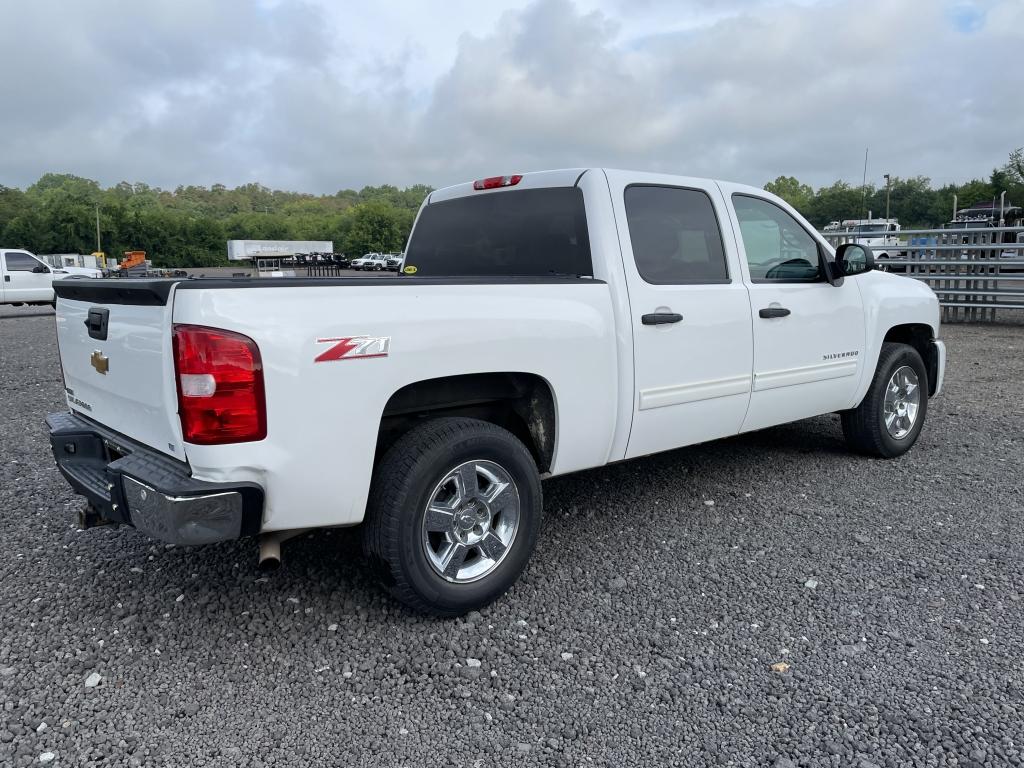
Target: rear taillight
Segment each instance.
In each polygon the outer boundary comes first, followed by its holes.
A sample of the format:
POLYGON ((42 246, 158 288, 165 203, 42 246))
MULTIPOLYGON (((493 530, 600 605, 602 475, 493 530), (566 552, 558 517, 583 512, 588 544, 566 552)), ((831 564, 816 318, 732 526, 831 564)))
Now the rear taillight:
POLYGON ((253 340, 241 334, 219 329, 188 325, 174 325, 173 342, 180 416, 185 442, 204 445, 216 445, 261 440, 266 437, 266 407, 261 357, 257 346, 253 340))
POLYGON ((473 185, 474 190, 483 190, 492 189, 517 185, 522 179, 523 175, 511 175, 509 176, 498 176, 490 177, 475 181, 473 185))

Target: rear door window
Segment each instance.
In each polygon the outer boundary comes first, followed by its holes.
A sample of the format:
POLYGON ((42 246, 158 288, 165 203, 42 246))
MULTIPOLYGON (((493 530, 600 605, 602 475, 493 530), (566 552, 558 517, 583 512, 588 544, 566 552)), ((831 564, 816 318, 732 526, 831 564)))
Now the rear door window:
POLYGON ((582 190, 575 187, 550 188, 478 193, 450 200, 428 204, 423 208, 408 245, 405 262, 408 267, 415 267, 417 276, 593 276, 593 270, 582 190))
POLYGON ((716 215, 710 197, 701 190, 659 186, 635 185, 626 188, 624 199, 631 245, 637 270, 646 283, 657 284, 729 283, 722 237, 716 215))

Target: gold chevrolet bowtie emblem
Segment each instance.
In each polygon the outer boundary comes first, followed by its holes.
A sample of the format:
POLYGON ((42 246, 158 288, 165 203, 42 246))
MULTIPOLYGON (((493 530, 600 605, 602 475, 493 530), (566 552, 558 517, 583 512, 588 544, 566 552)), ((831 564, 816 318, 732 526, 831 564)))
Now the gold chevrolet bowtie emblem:
POLYGON ((91 365, 101 374, 107 374, 109 369, 109 358, 103 354, 98 349, 91 354, 91 365))

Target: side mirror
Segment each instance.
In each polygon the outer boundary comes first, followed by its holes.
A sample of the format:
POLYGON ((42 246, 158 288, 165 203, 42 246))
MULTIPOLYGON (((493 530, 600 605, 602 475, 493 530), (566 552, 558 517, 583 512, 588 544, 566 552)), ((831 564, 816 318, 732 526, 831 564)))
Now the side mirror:
POLYGON ((43 265, 38 265, 32 268, 32 273, 49 273, 50 269, 43 265))
POLYGON ((832 265, 834 278, 850 277, 862 274, 875 269, 875 261, 872 250, 869 246, 858 243, 844 243, 838 247, 832 265))

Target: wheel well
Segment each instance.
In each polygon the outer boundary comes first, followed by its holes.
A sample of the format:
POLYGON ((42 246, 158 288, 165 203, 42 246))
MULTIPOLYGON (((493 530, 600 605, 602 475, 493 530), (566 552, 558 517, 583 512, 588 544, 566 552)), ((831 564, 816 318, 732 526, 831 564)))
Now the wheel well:
POLYGON ((424 419, 442 416, 465 416, 490 422, 509 430, 528 447, 542 473, 549 470, 553 457, 555 438, 555 411, 553 394, 547 381, 537 375, 517 372, 470 374, 430 379, 410 384, 396 391, 387 402, 382 417, 378 435, 375 462, 380 459, 395 440, 424 419))
POLYGON ((935 346, 931 343, 934 338, 932 328, 925 324, 905 324, 892 327, 886 332, 883 342, 902 343, 914 347, 922 357, 928 373, 928 387, 929 395, 933 394, 937 381, 937 353, 935 346))

